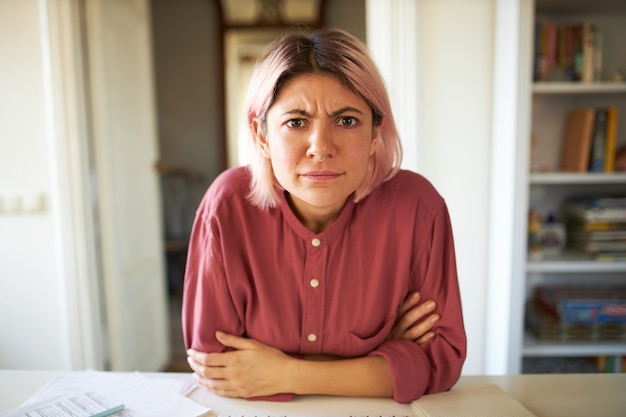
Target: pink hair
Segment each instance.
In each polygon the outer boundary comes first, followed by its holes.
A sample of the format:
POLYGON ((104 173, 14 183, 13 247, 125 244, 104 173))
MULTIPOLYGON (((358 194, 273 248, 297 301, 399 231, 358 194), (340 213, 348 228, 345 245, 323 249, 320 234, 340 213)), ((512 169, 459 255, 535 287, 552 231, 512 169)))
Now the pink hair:
MULTIPOLYGON (((372 109, 374 124, 381 124, 380 132, 375 151, 370 161, 365 179, 357 188, 354 195, 355 201, 361 200, 380 184, 395 175, 399 170, 402 157, 402 150, 384 81, 362 42, 350 34, 340 29, 321 29, 309 35, 298 32, 287 33, 274 42, 255 67, 248 89, 245 108, 252 138, 254 138, 254 121, 258 120, 264 126, 266 114, 285 82, 297 75, 309 73, 323 73, 335 76, 368 103, 372 109)), ((280 202, 275 189, 277 183, 269 160, 263 156, 257 144, 250 166, 252 180, 249 198, 252 203, 261 208, 274 207, 280 202)))

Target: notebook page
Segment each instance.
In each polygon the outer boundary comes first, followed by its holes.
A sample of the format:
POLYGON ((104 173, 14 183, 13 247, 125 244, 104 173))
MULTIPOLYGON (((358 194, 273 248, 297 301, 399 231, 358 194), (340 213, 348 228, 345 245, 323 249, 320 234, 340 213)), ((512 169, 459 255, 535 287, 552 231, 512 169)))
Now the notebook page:
POLYGON ((498 386, 494 384, 459 389, 455 389, 443 393, 426 395, 411 404, 418 417, 537 417, 498 386))

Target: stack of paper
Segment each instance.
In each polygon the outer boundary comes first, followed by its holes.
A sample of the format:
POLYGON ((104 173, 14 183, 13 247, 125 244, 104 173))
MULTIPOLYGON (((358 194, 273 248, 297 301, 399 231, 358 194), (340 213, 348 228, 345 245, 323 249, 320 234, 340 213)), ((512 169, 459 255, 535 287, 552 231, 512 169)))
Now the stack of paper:
POLYGON ((0 413, 0 417, 45 417, 49 416, 60 417, 89 417, 97 415, 107 415, 107 411, 122 405, 124 410, 111 414, 116 417, 198 417, 207 415, 211 410, 186 397, 184 393, 189 390, 187 386, 173 387, 162 382, 151 379, 139 373, 119 374, 109 374, 102 372, 88 371, 71 374, 67 377, 59 379, 48 384, 20 408, 6 412, 0 413))

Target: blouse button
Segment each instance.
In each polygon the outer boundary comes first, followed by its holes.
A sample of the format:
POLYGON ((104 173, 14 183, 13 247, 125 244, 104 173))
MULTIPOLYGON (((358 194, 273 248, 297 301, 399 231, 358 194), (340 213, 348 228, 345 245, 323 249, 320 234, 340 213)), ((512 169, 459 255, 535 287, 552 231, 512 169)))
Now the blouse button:
POLYGON ((313 238, 311 241, 312 246, 317 247, 319 247, 321 243, 320 239, 316 238, 313 238))
POLYGON ((310 282, 310 286, 314 288, 318 287, 319 285, 319 281, 316 279, 311 279, 310 282))
POLYGON ((318 337, 314 334, 312 333, 307 336, 307 340, 310 342, 315 342, 317 338, 318 337))

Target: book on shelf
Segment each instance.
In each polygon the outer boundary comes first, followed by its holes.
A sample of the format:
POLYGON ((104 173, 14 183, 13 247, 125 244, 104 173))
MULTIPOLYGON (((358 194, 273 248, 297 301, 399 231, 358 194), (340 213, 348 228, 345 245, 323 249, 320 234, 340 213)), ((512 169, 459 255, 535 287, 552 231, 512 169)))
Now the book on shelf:
POLYGON ((604 221, 598 221, 588 222, 583 220, 577 219, 570 219, 568 222, 568 231, 591 232, 598 232, 621 231, 626 231, 626 222, 604 221))
POLYGON ((562 153, 560 167, 561 171, 570 172, 586 172, 588 169, 590 153, 596 113, 594 108, 586 108, 572 110, 568 113, 566 122, 562 153))
POLYGON ((534 81, 557 81, 590 82, 599 81, 602 68, 602 35, 595 24, 588 22, 572 22, 558 23, 545 19, 539 19, 535 22, 533 77, 534 81))
POLYGON ((626 286, 589 287, 566 285, 541 285, 535 288, 534 301, 538 307, 558 318, 564 323, 626 323, 626 286))
POLYGON ((584 252, 596 255, 597 260, 600 256, 603 260, 609 260, 611 256, 618 259, 621 258, 621 254, 626 254, 626 230, 589 231, 582 230, 572 225, 568 230, 567 234, 570 245, 584 252))
POLYGON ((605 355, 596 357, 594 361, 597 371, 601 373, 614 373, 617 369, 621 369, 621 372, 626 372, 626 356, 614 356, 605 355))
POLYGON ((610 173, 615 171, 616 149, 616 145, 617 129, 619 113, 618 108, 614 106, 607 107, 606 129, 605 146, 605 151, 604 172, 610 173))
POLYGON ((593 107, 574 109, 569 111, 566 118, 561 159, 560 170, 564 172, 604 172, 609 173, 615 171, 616 149, 619 109, 614 106, 593 108, 593 107))
POLYGON ((569 220, 592 223, 597 222, 605 223, 609 222, 622 223, 626 222, 626 195, 624 196, 588 197, 573 198, 564 202, 563 209, 566 216, 569 220))
POLYGON ((583 252, 593 254, 599 253, 626 252, 626 239, 620 239, 616 240, 614 239, 602 241, 593 241, 586 239, 580 239, 572 238, 569 245, 583 252))
MULTIPOLYGON (((593 242, 612 241, 626 241, 626 228, 610 230, 586 230, 583 228, 579 227, 575 224, 571 224, 568 233, 571 238, 580 240, 593 242)), ((617 224, 626 226, 626 222, 624 223, 615 223, 617 224)))
POLYGON ((582 197, 566 200, 563 205, 563 212, 566 217, 567 231, 567 245, 575 250, 592 256, 596 261, 609 262, 621 262, 626 260, 626 196, 612 196, 610 197, 582 197))
POLYGON ((600 251, 593 254, 595 260, 601 262, 626 262, 626 251, 600 251))
POLYGON ((599 74, 600 70, 599 66, 601 61, 601 52, 599 49, 601 37, 595 25, 586 21, 582 27, 583 61, 581 77, 581 82, 592 82, 598 80, 597 74, 599 74))
POLYGON ((605 166, 605 155, 606 135, 607 109, 597 109, 595 114, 594 127, 591 143, 591 148, 588 172, 604 172, 605 166))
POLYGON ((551 341, 569 342, 576 341, 617 341, 626 339, 626 323, 614 322, 590 323, 565 323, 557 316, 548 312, 544 309, 537 307, 535 303, 530 301, 527 306, 525 312, 525 323, 529 331, 540 340, 551 341))

